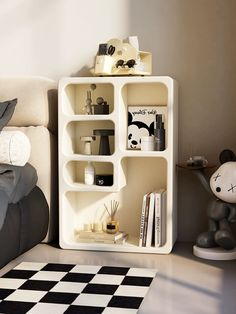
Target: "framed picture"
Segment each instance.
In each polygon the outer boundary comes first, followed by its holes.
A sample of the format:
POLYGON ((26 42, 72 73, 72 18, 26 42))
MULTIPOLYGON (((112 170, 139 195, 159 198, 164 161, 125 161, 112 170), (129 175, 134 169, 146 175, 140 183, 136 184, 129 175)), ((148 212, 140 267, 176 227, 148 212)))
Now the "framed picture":
POLYGON ((146 136, 154 135, 154 123, 156 120, 156 114, 162 114, 162 119, 164 122, 165 129, 166 128, 167 114, 167 106, 155 105, 128 105, 128 128, 127 149, 141 149, 140 143, 141 145, 141 137, 146 136))

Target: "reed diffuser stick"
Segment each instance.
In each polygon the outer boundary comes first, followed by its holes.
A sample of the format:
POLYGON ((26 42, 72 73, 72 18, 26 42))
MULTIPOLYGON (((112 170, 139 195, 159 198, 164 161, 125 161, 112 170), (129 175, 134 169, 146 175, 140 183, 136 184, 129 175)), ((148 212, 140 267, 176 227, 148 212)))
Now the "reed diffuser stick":
POLYGON ((105 203, 104 206, 109 216, 111 216, 111 215, 105 203))
POLYGON ((117 211, 119 207, 119 202, 115 200, 111 200, 110 205, 110 212, 106 204, 104 202, 104 206, 108 214, 111 219, 112 220, 113 220, 117 211))

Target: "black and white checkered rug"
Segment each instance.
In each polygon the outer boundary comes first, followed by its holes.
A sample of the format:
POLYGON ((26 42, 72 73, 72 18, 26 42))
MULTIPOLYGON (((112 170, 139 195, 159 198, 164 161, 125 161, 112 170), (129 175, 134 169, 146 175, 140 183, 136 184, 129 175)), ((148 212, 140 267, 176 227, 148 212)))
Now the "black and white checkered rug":
POLYGON ((29 313, 30 314, 60 314, 64 313, 71 314, 96 314, 100 313, 109 314, 129 314, 137 313, 143 299, 149 288, 152 281, 155 276, 157 271, 153 269, 103 266, 98 266, 46 263, 39 263, 23 262, 7 273, 0 278, 0 313, 17 314, 29 313))

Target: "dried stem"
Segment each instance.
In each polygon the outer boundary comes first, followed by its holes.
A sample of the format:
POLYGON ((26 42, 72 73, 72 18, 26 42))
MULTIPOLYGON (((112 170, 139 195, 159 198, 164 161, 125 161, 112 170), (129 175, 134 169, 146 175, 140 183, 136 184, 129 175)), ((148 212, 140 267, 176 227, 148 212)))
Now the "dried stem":
POLYGON ((110 211, 109 211, 107 206, 106 205, 105 203, 104 206, 108 214, 112 220, 113 220, 117 211, 119 206, 119 202, 115 200, 111 200, 110 211))

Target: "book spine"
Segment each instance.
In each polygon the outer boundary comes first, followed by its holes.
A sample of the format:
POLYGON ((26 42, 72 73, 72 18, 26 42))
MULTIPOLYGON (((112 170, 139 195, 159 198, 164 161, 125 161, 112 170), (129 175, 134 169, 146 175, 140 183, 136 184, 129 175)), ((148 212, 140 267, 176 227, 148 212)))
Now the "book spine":
POLYGON ((161 194, 160 192, 156 192, 155 195, 155 237, 154 241, 155 247, 160 247, 162 243, 161 234, 161 194))
POLYGON ((148 193, 146 199, 145 213, 144 220, 144 228, 143 232, 142 245, 144 248, 146 245, 147 232, 148 220, 149 211, 150 197, 150 193, 148 193))
POLYGON ((161 245, 163 245, 166 241, 166 224, 167 218, 166 220, 167 212, 166 214, 167 210, 167 191, 165 190, 162 194, 162 208, 161 225, 161 245))
POLYGON ((156 193, 156 199, 155 197, 156 202, 155 207, 155 240, 154 242, 156 247, 159 247, 163 245, 166 240, 165 238, 166 222, 166 201, 167 201, 166 197, 166 193, 167 193, 165 189, 162 189, 156 193))
POLYGON ((153 226, 154 212, 155 194, 153 191, 150 195, 149 208, 148 215, 147 230, 146 243, 146 247, 151 247, 152 241, 153 226))
POLYGON ((147 195, 145 194, 143 197, 142 209, 141 213, 140 222, 140 227, 139 242, 139 246, 142 246, 143 237, 144 227, 145 214, 146 204, 146 199, 147 195))

